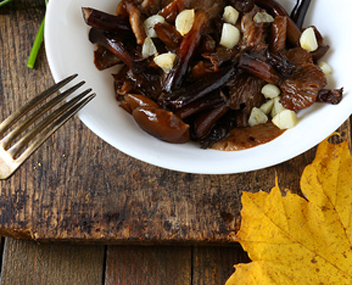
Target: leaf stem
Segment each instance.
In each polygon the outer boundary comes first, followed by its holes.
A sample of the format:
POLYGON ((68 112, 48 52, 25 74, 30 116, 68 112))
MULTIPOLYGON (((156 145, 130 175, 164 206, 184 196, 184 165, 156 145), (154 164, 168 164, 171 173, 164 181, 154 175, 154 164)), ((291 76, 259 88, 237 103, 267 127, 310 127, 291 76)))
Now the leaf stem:
POLYGON ((27 66, 32 69, 34 68, 34 65, 36 61, 39 50, 41 46, 42 41, 43 41, 44 34, 45 16, 44 19, 43 19, 36 37, 28 59, 27 66))
POLYGON ((0 7, 6 4, 11 2, 13 0, 2 0, 4 1, 0 1, 0 7))
MULTIPOLYGON (((32 69, 33 69, 37 58, 38 53, 40 49, 44 36, 45 17, 44 15, 44 18, 41 23, 39 30, 37 34, 32 48, 27 62, 27 66, 32 69)), ((49 1, 50 0, 45 0, 46 7, 49 1)), ((4 0, 7 1, 13 1, 11 0, 4 0)))

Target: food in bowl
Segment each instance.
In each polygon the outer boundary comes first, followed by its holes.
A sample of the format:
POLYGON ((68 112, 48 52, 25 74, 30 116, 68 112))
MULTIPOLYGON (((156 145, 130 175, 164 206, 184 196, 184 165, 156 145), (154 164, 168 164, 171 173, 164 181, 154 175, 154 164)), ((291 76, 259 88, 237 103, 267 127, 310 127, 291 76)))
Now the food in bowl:
POLYGON ((130 113, 140 127, 161 140, 173 143, 183 143, 190 140, 199 142, 202 148, 212 148, 222 150, 237 150, 249 148, 272 140, 298 123, 296 112, 318 102, 337 104, 341 101, 343 89, 325 89, 331 68, 320 60, 330 48, 315 26, 301 28, 309 1, 299 1, 290 16, 275 0, 260 0, 198 1, 188 0, 158 1, 146 0, 140 3, 133 0, 121 0, 114 15, 90 8, 83 8, 84 19, 90 27, 89 40, 98 47, 95 53, 95 65, 100 70, 122 63, 120 71, 114 75, 116 95, 121 107, 130 113))

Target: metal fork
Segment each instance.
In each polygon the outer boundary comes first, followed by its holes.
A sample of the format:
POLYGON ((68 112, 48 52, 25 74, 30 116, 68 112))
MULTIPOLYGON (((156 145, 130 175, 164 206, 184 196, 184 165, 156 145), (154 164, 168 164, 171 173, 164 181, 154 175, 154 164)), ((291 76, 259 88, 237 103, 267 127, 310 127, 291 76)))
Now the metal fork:
POLYGON ((46 113, 68 97, 86 82, 82 81, 73 86, 39 106, 43 101, 73 80, 78 75, 75 74, 59 82, 35 97, 11 115, 0 124, 0 179, 8 179, 24 162, 28 158, 57 130, 91 100, 95 97, 95 93, 91 93, 92 89, 88 89, 64 103, 54 111, 48 115, 35 125, 34 122, 41 118, 46 113), (10 131, 10 128, 23 117, 28 116, 10 131), (33 124, 33 128, 25 132, 33 124))

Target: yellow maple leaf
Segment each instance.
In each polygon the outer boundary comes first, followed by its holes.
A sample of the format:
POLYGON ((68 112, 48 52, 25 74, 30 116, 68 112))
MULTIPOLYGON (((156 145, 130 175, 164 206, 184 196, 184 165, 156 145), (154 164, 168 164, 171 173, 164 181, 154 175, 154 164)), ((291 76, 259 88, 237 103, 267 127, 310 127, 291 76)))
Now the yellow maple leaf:
POLYGON ((322 285, 332 284, 337 285, 352 284, 352 161, 347 142, 335 145, 325 141, 319 145, 314 162, 304 170, 301 180, 301 189, 306 199, 287 191, 283 197, 277 184, 269 194, 263 191, 256 193, 243 193, 242 200, 243 208, 241 212, 242 218, 241 227, 238 234, 239 241, 251 259, 252 263, 235 265, 235 272, 225 285, 248 284, 285 284, 322 285))

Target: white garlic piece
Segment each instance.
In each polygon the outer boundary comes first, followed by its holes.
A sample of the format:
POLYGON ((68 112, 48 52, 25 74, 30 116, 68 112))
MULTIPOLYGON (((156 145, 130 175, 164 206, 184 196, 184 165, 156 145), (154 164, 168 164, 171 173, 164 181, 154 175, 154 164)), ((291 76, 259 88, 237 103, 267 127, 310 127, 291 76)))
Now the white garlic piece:
POLYGON ((224 23, 222 29, 221 37, 220 41, 220 45, 221 45, 229 49, 231 49, 235 47, 238 43, 240 40, 241 35, 239 29, 231 24, 227 23, 224 23))
POLYGON ((233 25, 235 25, 236 24, 239 17, 239 13, 234 7, 230 6, 226 6, 224 9, 223 18, 224 22, 229 23, 233 25))
POLYGON ((274 100, 272 99, 264 103, 260 106, 260 110, 268 116, 271 112, 273 108, 274 104, 274 100))
POLYGON ((185 10, 184 10, 178 14, 175 20, 175 27, 178 32, 183 36, 187 34, 191 29, 193 25, 195 17, 195 13, 194 9, 187 9, 185 10))
POLYGON ((331 66, 327 63, 323 61, 318 62, 317 64, 321 69, 325 75, 326 76, 330 76, 333 72, 333 70, 331 66))
POLYGON ((271 84, 267 84, 265 85, 264 85, 261 91, 261 92, 264 96, 266 98, 272 99, 280 95, 281 93, 281 91, 279 87, 275 85, 271 84))
POLYGON ((149 37, 147 37, 144 42, 142 48, 142 56, 143 58, 147 58, 154 55, 158 53, 156 46, 154 44, 153 40, 149 37))
POLYGON ((248 122, 249 126, 253 127, 254 126, 260 124, 266 123, 268 120, 268 119, 267 115, 258 108, 256 107, 254 107, 251 111, 251 113, 248 122))
POLYGON ((157 56, 153 59, 156 65, 158 65, 165 73, 169 73, 173 67, 174 66, 174 62, 176 58, 176 54, 175 54, 171 52, 167 52, 169 53, 164 53, 157 56))
POLYGON ((269 14, 266 12, 257 12, 255 16, 254 15, 253 20, 254 22, 259 24, 260 23, 270 23, 274 22, 274 18, 269 14))
POLYGON ((165 18, 159 15, 154 15, 152 16, 151 16, 144 21, 144 27, 147 37, 153 38, 157 38, 157 34, 155 30, 154 31, 154 26, 158 23, 166 23, 165 18))
POLYGON ((300 38, 300 44, 302 48, 308 51, 312 52, 318 49, 318 44, 314 29, 311 27, 306 29, 302 32, 302 34, 300 38))
POLYGON ((280 97, 276 97, 272 100, 274 100, 274 104, 271 112, 271 117, 273 118, 278 114, 283 111, 287 109, 280 103, 280 97))
POLYGON ((281 129, 288 129, 292 128, 298 124, 298 119, 297 115, 294 111, 286 109, 283 111, 282 111, 279 113, 272 119, 272 123, 281 129))

